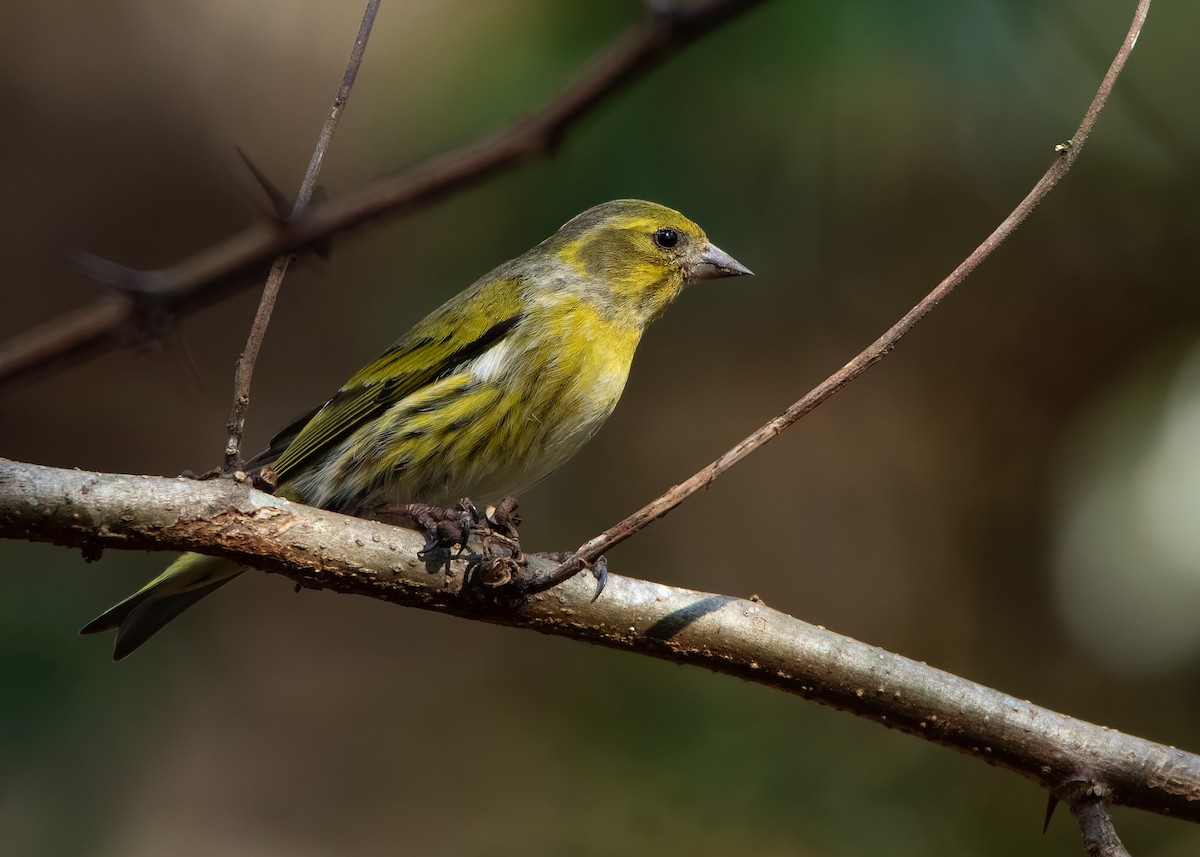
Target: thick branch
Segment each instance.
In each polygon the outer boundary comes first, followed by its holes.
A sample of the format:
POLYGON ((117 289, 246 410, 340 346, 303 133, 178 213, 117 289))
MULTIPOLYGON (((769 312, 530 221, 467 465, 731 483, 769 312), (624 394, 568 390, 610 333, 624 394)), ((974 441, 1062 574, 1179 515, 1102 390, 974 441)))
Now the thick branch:
MULTIPOLYGON (((1009 769, 1060 793, 1078 782, 1103 783, 1112 802, 1200 822, 1200 757, 1059 714, 925 665, 808 624, 755 601, 673 587, 612 575, 603 598, 591 604, 592 584, 577 578, 558 588, 514 603, 463 585, 464 563, 455 561, 449 574, 416 558, 424 539, 410 531, 297 505, 225 480, 205 482, 64 470, 0 460, 0 537, 48 542, 80 548, 95 557, 103 548, 200 551, 234 558, 286 576, 307 587, 330 589, 495 623, 526 628, 714 670, 816 700, 1009 769)), ((547 570, 551 565, 531 558, 536 570, 547 570)))
POLYGON ((293 253, 380 216, 405 214, 530 158, 551 153, 571 127, 607 99, 696 40, 765 0, 700 0, 685 7, 654 12, 648 20, 617 38, 589 62, 587 72, 538 112, 457 149, 438 155, 413 169, 379 181, 354 194, 327 203, 286 222, 262 222, 165 270, 138 274, 137 301, 104 298, 36 328, 0 347, 0 385, 59 368, 142 336, 137 322, 144 303, 151 300, 159 311, 175 315, 188 313, 210 304, 243 287, 277 256, 293 253))

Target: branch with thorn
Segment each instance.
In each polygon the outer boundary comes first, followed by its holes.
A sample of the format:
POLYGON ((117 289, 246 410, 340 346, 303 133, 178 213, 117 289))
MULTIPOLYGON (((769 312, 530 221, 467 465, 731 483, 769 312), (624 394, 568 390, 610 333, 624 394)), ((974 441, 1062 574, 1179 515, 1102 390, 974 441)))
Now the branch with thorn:
MULTIPOLYGON (((410 170, 380 180, 364 189, 282 221, 271 215, 234 236, 166 269, 138 272, 118 266, 94 265, 90 274, 101 281, 124 271, 128 282, 138 281, 137 293, 151 294, 156 305, 171 321, 209 305, 251 285, 276 258, 324 245, 334 236, 379 219, 410 214, 482 180, 554 151, 567 133, 596 108, 699 39, 761 4, 765 0, 700 0, 682 7, 655 12, 608 44, 589 61, 577 79, 540 110, 461 147, 438 155, 410 170)), ((162 327, 145 327, 130 290, 117 285, 115 293, 44 324, 0 346, 0 386, 60 370, 113 348, 159 336, 162 327)))
MULTIPOLYGON (((199 550, 247 562, 288 576, 303 586, 332 589, 578 639, 712 669, 821 701, 1016 771, 1046 787, 1076 815, 1089 854, 1125 855, 1108 811, 1109 804, 1123 804, 1200 822, 1200 757, 1079 721, 804 623, 751 601, 611 576, 608 597, 597 602, 574 576, 581 566, 659 518, 867 371, 1011 235, 1066 174, 1084 146, 1145 21, 1150 0, 1140 0, 1130 29, 1074 136, 1055 147, 1054 163, 1010 215, 954 271, 875 342, 782 413, 704 469, 580 548, 577 560, 555 566, 531 559, 538 583, 527 597, 471 599, 465 567, 451 563, 441 578, 428 570, 402 530, 303 508, 231 483, 206 485, 71 471, 0 462, 0 535, 79 547, 92 559, 105 547, 199 550)), ((278 242, 245 241, 241 254, 209 255, 191 283, 209 299, 224 285, 265 259, 262 246, 287 254, 385 211, 401 211, 513 162, 518 154, 551 147, 568 125, 646 66, 705 30, 681 28, 696 11, 731 16, 755 4, 712 2, 658 14, 583 85, 569 91, 540 118, 468 148, 468 166, 439 161, 427 176, 414 176, 404 193, 388 198, 362 196, 355 204, 295 214, 277 226, 278 242)), ((112 269, 98 272, 128 296, 147 295, 145 307, 173 312, 190 305, 186 289, 164 291, 156 275, 112 269)), ((84 347, 79 339, 41 350, 48 365, 84 347)), ((111 315, 80 325, 99 336, 111 315)), ((0 356, 0 381, 13 365, 0 356)))

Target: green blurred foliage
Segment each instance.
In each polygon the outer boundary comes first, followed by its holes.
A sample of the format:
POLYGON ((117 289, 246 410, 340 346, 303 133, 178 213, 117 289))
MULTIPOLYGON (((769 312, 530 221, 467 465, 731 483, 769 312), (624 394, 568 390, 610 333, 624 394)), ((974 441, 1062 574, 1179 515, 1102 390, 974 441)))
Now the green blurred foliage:
MULTIPOLYGON (((109 664, 105 640, 74 638, 76 628, 160 568, 164 558, 109 552, 97 565, 44 545, 0 544, 0 852, 12 855, 746 853, 769 855, 1079 853, 1078 837, 1066 812, 1041 836, 1044 793, 1013 775, 793 698, 690 669, 356 599, 292 590, 282 579, 254 575, 222 591, 122 665, 109 664)), ((582 455, 522 500, 527 545, 569 549, 705 463, 843 363, 908 308, 1002 219, 1073 131, 1128 23, 1132 1, 792 3, 776 0, 694 46, 583 121, 558 152, 412 216, 339 237, 329 260, 306 259, 287 280, 256 377, 248 445, 323 398, 420 315, 592 203, 635 195, 681 208, 759 276, 691 290, 647 338, 618 414, 582 455)), ((1065 712, 1186 748, 1200 749, 1200 654, 1133 672, 1075 638, 1055 599, 1056 530, 1089 414, 1165 341, 1193 343, 1199 334, 1200 114, 1194 108, 1196 5, 1158 3, 1111 105, 1073 173, 1018 235, 876 369, 738 469, 609 557, 615 572, 766 600, 772 606, 1065 712)), ((88 301, 95 288, 60 265, 59 253, 77 247, 135 267, 165 266, 243 227, 253 216, 231 148, 238 143, 283 188, 297 184, 362 12, 356 2, 69 2, 12 8, 2 35, 5 299, 1 339, 88 301)), ((641 14, 639 3, 385 3, 322 180, 335 197, 537 108, 590 54, 641 14)), ((5 393, 0 402, 0 455, 68 467, 168 474, 218 463, 232 371, 256 300, 249 292, 186 319, 167 347, 117 352, 5 393)), ((1200 832, 1179 822, 1118 810, 1117 825, 1135 854, 1195 854, 1200 832)), ((1170 365, 1144 383, 1165 387, 1170 365)))

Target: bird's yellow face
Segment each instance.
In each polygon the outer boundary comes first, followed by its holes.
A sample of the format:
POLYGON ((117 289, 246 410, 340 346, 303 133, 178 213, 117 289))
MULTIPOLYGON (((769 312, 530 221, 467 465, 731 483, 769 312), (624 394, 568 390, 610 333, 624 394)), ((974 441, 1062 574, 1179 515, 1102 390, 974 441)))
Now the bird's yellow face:
POLYGON ((704 231, 698 225, 671 208, 639 200, 618 200, 593 207, 567 223, 547 242, 549 250, 583 277, 593 291, 591 297, 640 329, 659 316, 689 281, 751 273, 748 269, 709 242, 704 231))

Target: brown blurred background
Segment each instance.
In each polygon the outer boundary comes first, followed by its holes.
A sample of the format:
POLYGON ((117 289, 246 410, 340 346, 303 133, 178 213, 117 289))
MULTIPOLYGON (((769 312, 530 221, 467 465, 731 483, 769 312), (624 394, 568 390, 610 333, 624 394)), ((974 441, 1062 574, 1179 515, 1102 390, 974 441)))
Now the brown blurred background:
MULTIPOLYGON (((218 593, 119 667, 108 662, 109 640, 74 636, 80 625, 163 567, 164 556, 109 552, 95 565, 54 547, 0 543, 0 854, 178 855, 1071 854, 1082 852, 1067 812, 1040 834, 1045 793, 1010 774, 833 711, 697 670, 357 599, 293 590, 280 578, 255 574, 218 593)), ((774 607, 1064 712, 1200 751, 1200 255, 1197 6, 1159 3, 1080 164, 1028 225, 879 367, 705 492, 609 557, 614 572, 737 595, 759 594, 774 607)), ((287 279, 255 381, 248 448, 321 399, 425 312, 596 201, 634 195, 677 206, 759 276, 691 290, 646 339, 618 414, 578 458, 522 499, 527 546, 568 550, 707 462, 847 360, 917 300, 1002 219, 1073 131, 1129 21, 1133 0, 789 3, 777 0, 696 45, 581 124, 556 157, 502 176, 416 215, 340 237, 329 260, 304 259, 287 279)), ((10 8, 2 40, 4 339, 91 299, 94 287, 59 264, 76 247, 137 268, 165 266, 241 228, 253 216, 230 157, 236 143, 288 192, 297 185, 361 17, 360 2, 67 2, 10 8)), ((528 111, 560 87, 565 74, 640 14, 640 3, 386 2, 321 181, 334 197, 528 111)), ((257 299, 255 289, 183 321, 175 347, 114 353, 0 395, 0 455, 67 467, 169 475, 219 464, 233 369, 257 299)), ((1119 810, 1117 824, 1134 854, 1194 855, 1200 847, 1196 826, 1119 810)))

